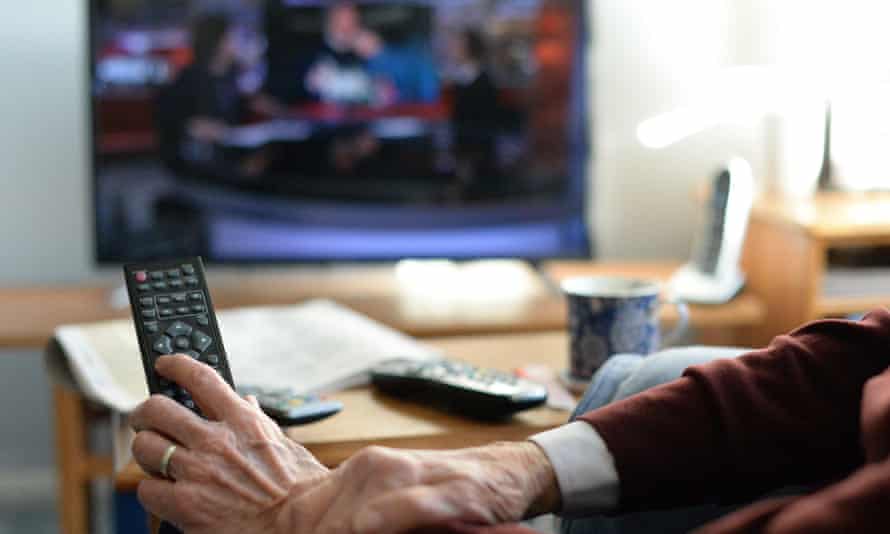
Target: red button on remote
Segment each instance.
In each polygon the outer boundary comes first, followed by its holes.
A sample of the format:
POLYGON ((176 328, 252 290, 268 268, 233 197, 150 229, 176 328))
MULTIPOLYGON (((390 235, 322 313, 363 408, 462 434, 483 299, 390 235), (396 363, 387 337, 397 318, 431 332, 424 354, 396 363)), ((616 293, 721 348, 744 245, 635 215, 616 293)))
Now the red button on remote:
POLYGON ((147 281, 148 276, 146 272, 144 271, 140 271, 135 273, 135 279, 136 281, 141 283, 147 281))

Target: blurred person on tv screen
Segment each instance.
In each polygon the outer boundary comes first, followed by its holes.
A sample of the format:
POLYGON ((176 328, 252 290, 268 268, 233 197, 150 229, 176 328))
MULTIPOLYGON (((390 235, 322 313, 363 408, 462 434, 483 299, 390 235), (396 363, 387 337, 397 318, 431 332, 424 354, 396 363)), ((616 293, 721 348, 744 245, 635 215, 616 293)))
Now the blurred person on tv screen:
POLYGON ((157 106, 161 151, 166 164, 179 175, 222 181, 242 182, 262 175, 268 164, 268 154, 262 150, 249 151, 224 147, 225 141, 234 127, 242 123, 251 109, 267 113, 274 105, 267 96, 241 94, 238 83, 238 49, 232 22, 226 15, 216 13, 197 15, 191 30, 193 60, 159 96, 157 106))
POLYGON ((322 101, 354 104, 367 103, 372 99, 373 89, 373 82, 366 68, 365 61, 355 52, 355 44, 363 29, 357 7, 351 3, 339 3, 329 7, 325 15, 324 41, 305 79, 306 88, 322 101))
POLYGON ((498 175, 495 161, 496 135, 501 125, 501 116, 495 84, 486 68, 487 49, 484 36, 477 30, 468 29, 453 34, 449 42, 449 54, 454 65, 454 100, 452 116, 458 179, 469 196, 485 196, 495 185, 493 179, 498 175))

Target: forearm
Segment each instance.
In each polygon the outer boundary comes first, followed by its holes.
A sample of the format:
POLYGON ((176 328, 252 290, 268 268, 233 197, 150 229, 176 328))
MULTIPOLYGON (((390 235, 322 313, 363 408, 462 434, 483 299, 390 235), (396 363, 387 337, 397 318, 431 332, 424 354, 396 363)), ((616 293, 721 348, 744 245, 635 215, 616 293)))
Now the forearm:
POLYGON ((527 468, 530 479, 529 485, 530 491, 530 503, 524 517, 528 518, 549 513, 558 512, 561 508, 561 493, 553 466, 545 452, 535 443, 530 441, 516 444, 518 457, 526 464, 517 464, 517 469, 527 468))
MULTIPOLYGON (((526 492, 530 503, 523 517, 529 518, 548 513, 554 513, 560 509, 560 492, 553 469, 547 456, 539 446, 532 442, 494 444, 487 454, 497 461, 504 461, 515 472, 517 477, 527 478, 526 492)), ((458 521, 443 526, 413 530, 410 534, 533 534, 535 532, 516 523, 509 523, 494 525, 475 525, 458 521)))
POLYGON ((582 416, 603 438, 614 458, 621 485, 621 508, 625 510, 700 502, 715 497, 731 500, 790 483, 819 481, 846 472, 862 461, 858 436, 859 400, 864 382, 890 365, 890 314, 879 310, 862 322, 820 321, 777 339, 767 348, 736 359, 719 361, 687 370, 683 378, 582 416))
POLYGON ((303 532, 324 531, 319 525, 336 527, 333 531, 354 532, 358 534, 389 534, 409 532, 474 532, 477 527, 515 522, 527 517, 559 508, 559 492, 555 476, 546 455, 533 442, 493 443, 487 446, 446 451, 417 451, 370 447, 359 452, 318 481, 297 485, 289 496, 280 523, 282 532, 303 532))
POLYGON ((494 475, 490 483, 497 483, 501 486, 492 489, 508 494, 515 493, 512 502, 519 504, 513 519, 523 519, 558 511, 560 507, 560 492, 554 468, 545 452, 533 441, 507 442, 496 443, 486 446, 458 451, 458 455, 466 455, 472 462, 478 462, 478 472, 494 475))

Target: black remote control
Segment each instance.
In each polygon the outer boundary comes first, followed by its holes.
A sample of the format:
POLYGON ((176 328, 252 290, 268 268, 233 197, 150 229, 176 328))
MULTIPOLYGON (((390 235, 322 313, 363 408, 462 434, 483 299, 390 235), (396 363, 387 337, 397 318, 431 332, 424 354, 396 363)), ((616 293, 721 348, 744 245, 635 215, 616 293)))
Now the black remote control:
MULTIPOLYGON (((158 262, 129 264, 124 266, 124 274, 149 391, 152 394, 161 394, 171 398, 200 415, 200 411, 186 390, 158 375, 153 367, 158 356, 177 353, 185 354, 214 368, 234 390, 234 385, 207 285, 201 257, 183 259, 158 262)), ((166 522, 162 522, 158 534, 181 534, 178 529, 166 522)))
POLYGON ((153 366, 158 357, 169 354, 185 354, 214 368, 234 390, 234 385, 205 278, 203 263, 200 257, 159 262, 130 264, 123 266, 145 373, 150 393, 168 396, 197 413, 201 413, 188 392, 157 374, 153 366))
POLYGON ((449 359, 438 359, 430 361, 421 361, 405 359, 395 359, 383 363, 371 371, 372 383, 383 391, 396 395, 419 401, 470 417, 484 419, 495 419, 507 417, 517 412, 542 405, 547 400, 547 391, 544 386, 498 370, 480 368, 470 364, 449 359))

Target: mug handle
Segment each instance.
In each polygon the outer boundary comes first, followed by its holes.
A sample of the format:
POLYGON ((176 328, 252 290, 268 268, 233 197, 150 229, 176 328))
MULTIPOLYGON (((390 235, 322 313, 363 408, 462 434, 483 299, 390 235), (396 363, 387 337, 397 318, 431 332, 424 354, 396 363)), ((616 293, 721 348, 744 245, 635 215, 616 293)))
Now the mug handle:
POLYGON ((662 298, 660 302, 661 305, 670 304, 674 305, 678 314, 678 321, 674 328, 664 336, 662 343, 662 348, 672 346, 679 342, 686 333, 688 329, 689 321, 689 311, 686 303, 678 298, 671 296, 672 297, 662 298))

